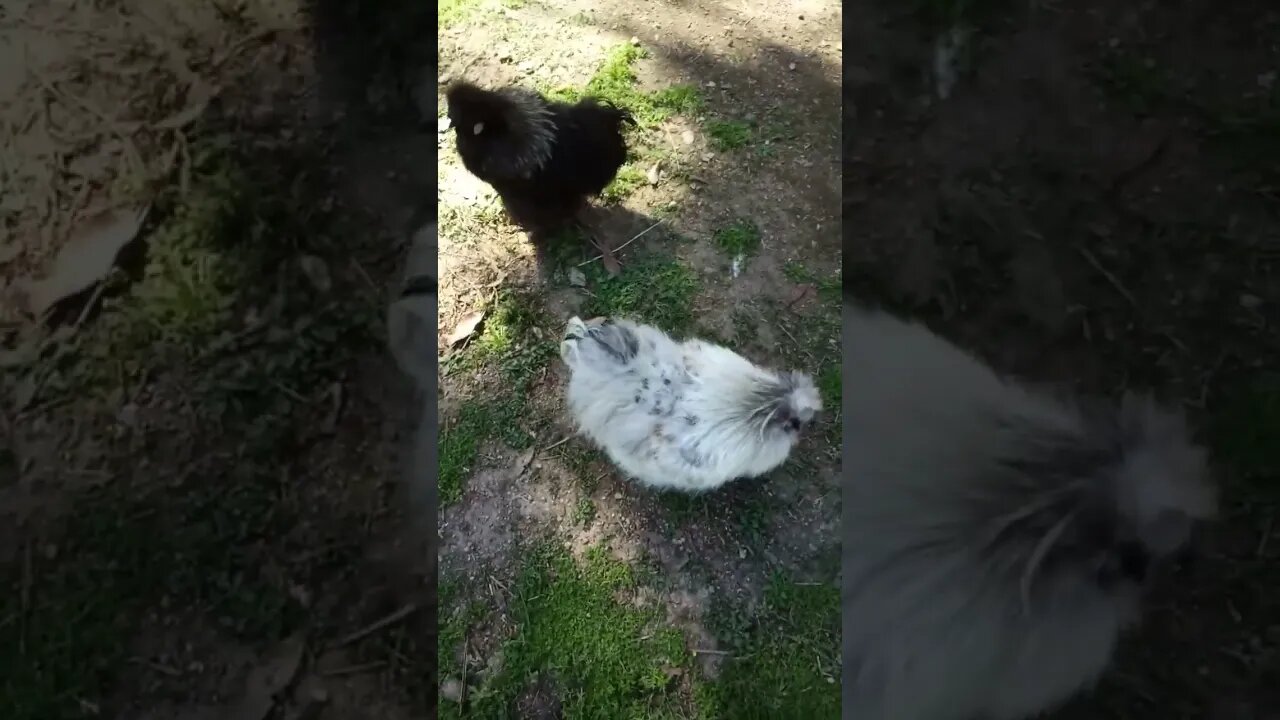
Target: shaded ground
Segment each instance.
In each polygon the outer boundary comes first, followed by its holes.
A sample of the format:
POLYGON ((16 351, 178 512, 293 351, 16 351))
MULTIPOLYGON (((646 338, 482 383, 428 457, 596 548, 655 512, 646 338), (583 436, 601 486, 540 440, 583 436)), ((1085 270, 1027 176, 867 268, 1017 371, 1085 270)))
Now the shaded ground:
POLYGON ((1156 593, 1144 629, 1131 638, 1103 686, 1055 718, 1280 718, 1277 682, 1280 612, 1274 592, 1280 573, 1272 531, 1280 490, 1277 304, 1280 300, 1280 196, 1276 191, 1280 161, 1280 49, 1274 41, 1280 16, 1262 3, 1003 3, 924 2, 913 8, 873 2, 846 8, 844 226, 847 280, 862 294, 928 319, 938 330, 987 356, 1000 369, 1114 396, 1123 388, 1148 389, 1186 406, 1214 451, 1225 496, 1224 520, 1210 537, 1210 554, 1194 581, 1156 593))
POLYGON ((283 0, 200 6, 158 0, 136 3, 7 4, 0 12, 0 48, 7 73, 0 97, 5 145, 0 272, 0 395, 0 596, 0 714, 7 718, 431 718, 434 701, 434 610, 420 577, 432 564, 406 542, 421 519, 402 517, 399 457, 408 420, 407 389, 382 346, 389 284, 412 226, 429 214, 430 117, 421 117, 410 91, 419 78, 435 75, 416 40, 429 34, 430 21, 416 4, 340 18, 323 6, 312 16, 283 0), (149 209, 141 225, 105 232, 96 212, 138 206, 149 209), (41 323, 38 301, 50 287, 66 296, 41 323), (116 263, 114 245, 129 241, 116 263))
POLYGON ((464 171, 442 126, 438 151, 441 297, 441 717, 555 717, 642 718, 837 717, 839 704, 837 555, 839 419, 837 278, 839 7, 831 2, 746 10, 715 3, 449 3, 440 9, 441 83, 457 76, 488 84, 519 82, 565 98, 591 91, 632 109, 641 124, 629 139, 633 157, 592 215, 592 236, 618 250, 622 274, 609 276, 584 237, 563 237, 551 251, 545 281, 537 279, 529 243, 504 219, 492 191, 464 171), (768 478, 696 499, 655 493, 626 482, 572 430, 561 403, 566 376, 556 349, 565 322, 572 315, 636 315, 676 334, 717 338, 760 363, 806 370, 819 379, 830 411, 791 461, 768 478), (484 322, 467 334, 480 311, 484 322))

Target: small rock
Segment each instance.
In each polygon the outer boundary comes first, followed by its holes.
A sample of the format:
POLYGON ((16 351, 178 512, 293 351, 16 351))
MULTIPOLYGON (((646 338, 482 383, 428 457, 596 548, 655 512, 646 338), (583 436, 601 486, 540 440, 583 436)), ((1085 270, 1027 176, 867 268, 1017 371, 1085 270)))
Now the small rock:
POLYGON ((623 495, 623 493, 619 491, 614 493, 614 498, 617 499, 622 499, 623 495))
POLYGON ((586 284, 586 279, 584 273, 575 267, 568 270, 568 280, 570 285, 576 287, 584 287, 586 284))
POLYGON ((661 163, 657 162, 647 171, 646 176, 649 183, 653 186, 657 185, 661 177, 660 171, 661 167, 661 163))
POLYGON ((716 83, 715 81, 707 81, 705 84, 706 87, 711 88, 715 88, 717 84, 716 83))
POLYGON ((747 555, 747 552, 745 548, 739 550, 739 558, 742 559, 746 559, 747 555))
POLYGON ((702 159, 706 161, 710 161, 715 158, 713 153, 704 153, 702 157, 704 158, 702 159))
POLYGON ((684 144, 689 145, 693 144, 695 140, 695 136, 693 132, 689 130, 684 130, 681 136, 684 144))
POLYGON ((793 62, 789 64, 788 69, 792 71, 796 70, 797 64, 793 62))
POLYGON ((451 128, 451 120, 446 116, 438 119, 437 124, 437 130, 438 134, 444 134, 451 128))
POLYGON ((462 697, 462 684, 456 679, 452 678, 448 678, 441 682, 439 691, 441 696, 450 701, 456 703, 461 701, 462 697))
POLYGON ((641 42, 639 38, 635 36, 632 36, 629 41, 631 45, 637 47, 641 45, 641 42))

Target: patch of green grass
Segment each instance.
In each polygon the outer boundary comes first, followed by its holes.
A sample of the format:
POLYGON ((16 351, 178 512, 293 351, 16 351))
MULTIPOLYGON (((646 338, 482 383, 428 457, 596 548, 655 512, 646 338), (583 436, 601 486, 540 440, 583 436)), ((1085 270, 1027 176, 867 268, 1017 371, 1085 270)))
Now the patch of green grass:
POLYGON ((539 298, 525 292, 507 290, 500 293, 485 317, 481 335, 460 356, 459 364, 470 369, 488 366, 500 368, 503 377, 513 389, 522 390, 534 373, 539 372, 558 351, 556 342, 541 328, 550 324, 539 298))
POLYGON ((784 276, 793 283, 812 283, 816 282, 817 278, 816 274, 799 262, 789 261, 784 264, 783 271, 784 276))
POLYGON ((766 496, 757 485, 765 480, 754 479, 735 482, 723 492, 694 495, 673 491, 659 493, 656 497, 668 519, 679 526, 691 522, 709 523, 728 522, 737 527, 750 541, 753 546, 761 545, 767 533, 771 509, 766 496))
POLYGON ((628 163, 622 166, 614 180, 604 189, 602 196, 606 202, 610 204, 622 202, 647 182, 646 173, 633 163, 628 163))
POLYGON ((593 295, 584 308, 583 316, 626 316, 657 325, 669 332, 680 333, 687 329, 693 318, 693 299, 699 285, 696 275, 691 270, 674 259, 655 254, 628 263, 618 277, 611 277, 598 265, 587 265, 588 277, 594 286, 593 295))
POLYGON ((445 419, 438 436, 440 501, 442 505, 452 504, 461 498, 466 477, 471 473, 480 447, 489 439, 497 439, 516 450, 526 449, 533 440, 524 427, 529 383, 559 351, 553 334, 544 328, 550 323, 538 297, 527 293, 507 290, 501 293, 487 312, 480 336, 450 362, 450 368, 473 370, 492 368, 497 370, 497 377, 490 382, 498 384, 462 404, 455 417, 445 419))
POLYGON ((783 274, 789 281, 799 284, 812 284, 816 286, 820 298, 825 304, 836 305, 841 302, 841 275, 838 270, 832 275, 822 278, 801 263, 794 261, 788 261, 783 268, 783 274))
POLYGON ((654 627, 660 618, 656 610, 635 608, 618 601, 618 595, 633 591, 638 583, 632 568, 611 558, 603 547, 590 548, 582 562, 575 561, 564 549, 545 544, 526 554, 529 558, 513 590, 512 608, 519 634, 504 644, 502 671, 468 694, 471 700, 461 717, 478 718, 513 717, 515 702, 533 679, 542 676, 556 691, 565 717, 587 720, 640 720, 681 717, 688 702, 675 676, 689 671, 690 660, 682 633, 670 627, 654 627))
POLYGON ((754 253, 760 245, 760 232, 758 226, 752 221, 745 219, 739 219, 730 225, 715 231, 714 240, 730 257, 748 256, 754 253))
POLYGON ((831 409, 837 409, 841 406, 842 394, 842 377, 840 367, 836 365, 829 365, 818 375, 817 385, 825 407, 831 409))
MULTIPOLYGON (((8 720, 38 720, 81 716, 80 698, 101 698, 127 659, 142 613, 165 596, 176 606, 197 609, 216 619, 224 619, 223 631, 234 637, 268 642, 295 628, 303 612, 244 551, 250 532, 282 532, 288 521, 287 509, 274 504, 275 477, 249 477, 244 472, 203 476, 176 487, 129 488, 117 487, 94 491, 78 499, 58 542, 58 561, 49 560, 42 545, 29 550, 34 556, 31 604, 23 609, 18 592, 0 594, 0 617, 15 619, 0 626, 0 703, 8 720)), ((0 580, 19 588, 21 571, 16 567, 0 571, 0 580)))
POLYGON ((801 585, 779 574, 773 577, 766 591, 765 608, 755 620, 748 620, 735 612, 718 612, 717 635, 735 652, 735 662, 727 663, 718 681, 698 687, 699 703, 706 716, 752 720, 769 720, 786 717, 834 720, 840 717, 840 679, 838 661, 840 630, 839 589, 828 585, 801 585))
POLYGON ((628 43, 610 48, 603 62, 584 87, 560 86, 539 88, 549 98, 564 102, 575 102, 585 96, 593 96, 629 110, 642 127, 651 127, 676 114, 691 114, 702 108, 702 98, 695 87, 680 84, 649 93, 636 89, 638 78, 634 65, 648 54, 643 48, 628 43))
POLYGON ((696 87, 686 85, 676 85, 653 92, 649 99, 657 110, 672 114, 692 115, 703 109, 704 101, 696 87))
POLYGON ((574 477, 578 479, 583 489, 589 493, 595 490, 594 484, 598 477, 597 467, 603 460, 603 456, 583 439, 575 439, 553 450, 557 458, 574 477))
POLYGON ((526 0, 443 0, 438 4, 437 17, 437 28, 442 29, 454 27, 464 22, 477 20, 487 15, 493 15, 502 9, 517 10, 523 8, 528 4, 526 0))
POLYGON ((574 522, 580 525, 588 525, 594 520, 597 510, 594 502, 589 498, 584 497, 579 500, 575 507, 573 516, 574 522))
POLYGON ((743 122, 735 121, 715 120, 707 123, 705 129, 713 148, 720 151, 734 150, 746 146, 751 138, 751 131, 750 126, 743 122))
MULTIPOLYGON (((258 546, 260 537, 287 537, 302 524, 279 465, 280 453, 314 432, 315 389, 329 387, 341 374, 354 351, 374 343, 369 305, 351 288, 321 292, 309 283, 296 260, 305 249, 323 263, 325 247, 302 248, 298 239, 315 236, 307 227, 342 228, 342 219, 299 210, 289 192, 311 190, 302 179, 294 187, 277 176, 300 178, 297 168, 307 158, 241 156, 223 146, 202 142, 194 148, 189 193, 160 195, 141 276, 128 285, 120 278, 96 323, 82 331, 80 352, 62 367, 46 391, 117 396, 129 385, 160 377, 179 385, 204 435, 196 445, 216 446, 222 458, 211 468, 198 464, 159 483, 145 471, 136 479, 137 459, 117 469, 114 481, 72 498, 73 508, 55 534, 57 557, 34 552, 30 605, 19 614, 17 594, 0 594, 0 617, 22 617, 17 623, 0 623, 0 704, 14 720, 79 716, 79 699, 103 697, 124 662, 143 615, 162 601, 201 613, 229 636, 268 643, 298 626, 302 608, 265 568, 283 562, 279 548, 258 546)), ((353 537, 360 531, 340 521, 320 532, 353 537)), ((5 565, 0 578, 17 586, 21 569, 5 565)), ((345 551, 337 550, 311 561, 317 569, 345 551)), ((130 452, 145 455, 156 451, 153 438, 130 452)), ((308 537, 306 541, 324 545, 330 537, 308 537)))
POLYGON ((468 631, 482 621, 486 614, 486 608, 482 603, 466 600, 464 590, 460 581, 452 578, 442 578, 439 584, 438 605, 440 609, 437 638, 438 678, 458 678, 461 674, 461 664, 458 659, 458 652, 463 646, 468 631))
POLYGON ((438 4, 438 28, 443 29, 456 25, 469 18, 472 13, 482 5, 482 0, 441 0, 438 4))

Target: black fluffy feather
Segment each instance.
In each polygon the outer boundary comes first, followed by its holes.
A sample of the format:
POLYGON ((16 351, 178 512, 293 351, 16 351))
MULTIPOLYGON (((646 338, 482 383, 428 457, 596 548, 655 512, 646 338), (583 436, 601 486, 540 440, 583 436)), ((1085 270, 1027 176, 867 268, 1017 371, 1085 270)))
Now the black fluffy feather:
POLYGON ((622 129, 623 123, 636 124, 630 112, 588 96, 573 104, 551 101, 531 90, 514 87, 488 91, 468 82, 457 82, 447 89, 448 116, 457 135, 457 149, 466 169, 495 188, 512 220, 531 232, 549 232, 573 218, 589 197, 599 195, 614 178, 628 155, 622 129))

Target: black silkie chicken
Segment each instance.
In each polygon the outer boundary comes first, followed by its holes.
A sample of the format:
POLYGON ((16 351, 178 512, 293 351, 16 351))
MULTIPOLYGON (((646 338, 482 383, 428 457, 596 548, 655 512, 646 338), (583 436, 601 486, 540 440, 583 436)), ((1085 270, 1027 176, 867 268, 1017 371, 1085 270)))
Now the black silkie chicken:
POLYGON ((622 131, 623 123, 636 125, 630 112, 588 96, 573 104, 550 101, 533 90, 517 87, 487 90, 465 81, 456 81, 446 91, 449 119, 456 133, 458 152, 467 170, 496 189, 511 220, 535 236, 555 231, 576 216, 589 197, 599 195, 618 173, 628 154, 622 131))

